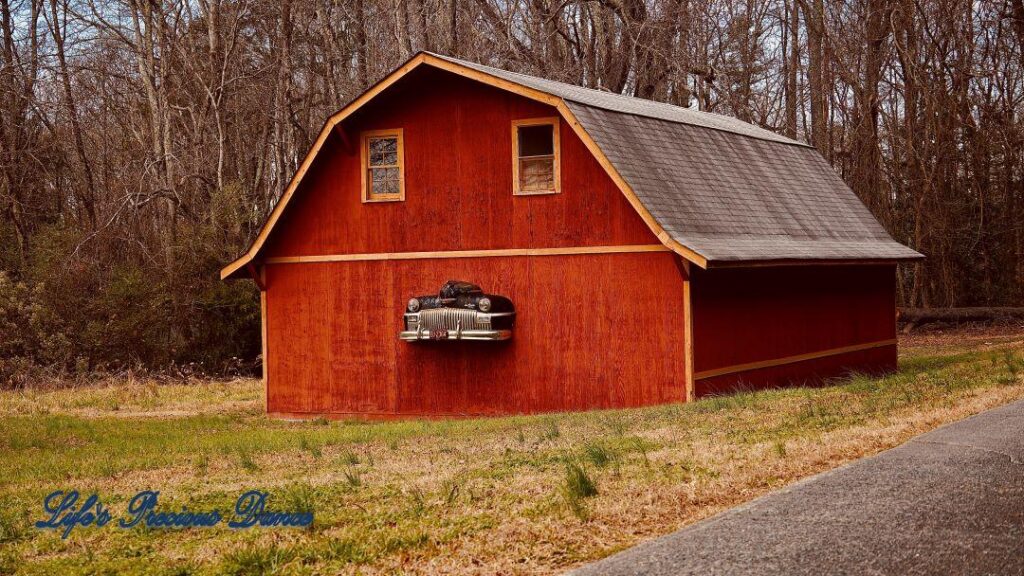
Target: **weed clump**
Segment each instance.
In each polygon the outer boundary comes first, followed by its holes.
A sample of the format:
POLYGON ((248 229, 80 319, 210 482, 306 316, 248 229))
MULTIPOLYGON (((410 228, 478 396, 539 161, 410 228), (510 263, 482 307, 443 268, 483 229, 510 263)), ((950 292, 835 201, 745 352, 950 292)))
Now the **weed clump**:
POLYGON ((566 464, 565 476, 563 486, 563 493, 567 504, 571 512, 583 521, 589 516, 584 500, 598 494, 596 483, 584 466, 573 460, 568 460, 566 464))
POLYGON ((614 456, 610 450, 602 444, 596 443, 587 443, 584 448, 584 452, 587 459, 596 466, 600 468, 604 468, 613 460, 614 456))

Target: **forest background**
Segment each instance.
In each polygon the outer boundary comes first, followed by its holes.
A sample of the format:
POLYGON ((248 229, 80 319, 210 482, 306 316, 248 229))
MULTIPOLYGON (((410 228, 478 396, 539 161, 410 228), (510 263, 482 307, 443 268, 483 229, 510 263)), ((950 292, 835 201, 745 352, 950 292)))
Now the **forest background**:
POLYGON ((723 114, 814 144, 896 239, 928 255, 927 261, 899 268, 899 301, 915 307, 1010 306, 1024 304, 1024 0, 108 0, 0 0, 0 385, 17 386, 40 376, 136 369, 208 374, 253 370, 259 351, 259 297, 251 282, 221 283, 217 270, 242 253, 284 189, 326 117, 418 50, 435 51, 534 75, 723 114))

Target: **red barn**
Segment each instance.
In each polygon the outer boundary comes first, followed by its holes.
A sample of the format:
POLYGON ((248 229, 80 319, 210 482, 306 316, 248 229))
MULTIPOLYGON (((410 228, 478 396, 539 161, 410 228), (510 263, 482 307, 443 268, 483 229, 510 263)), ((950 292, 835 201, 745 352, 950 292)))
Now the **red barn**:
MULTIPOLYGON (((273 415, 408 416, 485 415, 625 407, 682 401, 735 388, 813 382, 849 371, 878 372, 896 368, 895 264, 922 256, 894 241, 813 148, 735 119, 513 73, 443 56, 419 53, 330 118, 248 252, 222 270, 222 278, 253 278, 261 289, 267 411, 273 415), (410 302, 416 295, 436 295, 446 280, 463 280, 509 299, 516 309, 511 331, 463 331, 469 324, 409 328, 407 316, 420 302, 454 306, 454 294, 410 302), (469 341, 468 334, 499 334, 512 338, 493 342, 469 341)), ((472 302, 456 314, 482 314, 472 302)))

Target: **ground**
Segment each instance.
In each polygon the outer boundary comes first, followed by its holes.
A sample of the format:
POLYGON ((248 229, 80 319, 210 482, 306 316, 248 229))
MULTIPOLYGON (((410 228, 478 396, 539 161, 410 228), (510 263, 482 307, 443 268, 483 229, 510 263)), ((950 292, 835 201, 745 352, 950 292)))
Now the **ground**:
POLYGON ((455 421, 412 421, 383 423, 267 420, 262 414, 262 385, 254 379, 168 384, 122 377, 95 387, 0 391, 0 573, 292 574, 379 573, 552 573, 597 559, 837 465, 892 447, 934 427, 1024 397, 1024 326, 999 329, 917 332, 903 338, 899 373, 881 379, 855 375, 823 388, 798 388, 711 398, 690 404, 628 410, 455 421), (97 492, 116 517, 123 517, 129 498, 142 489, 159 490, 162 511, 230 509, 240 494, 252 488, 266 489, 275 510, 313 510, 312 528, 164 529, 74 528, 65 541, 55 532, 36 529, 44 496, 57 489, 97 492))
POLYGON ((1024 400, 1018 400, 916 436, 899 446, 813 476, 662 537, 653 539, 570 573, 574 576, 817 576, 824 574, 849 575, 1024 575, 1024 475, 1020 474, 1024 451, 1024 400))

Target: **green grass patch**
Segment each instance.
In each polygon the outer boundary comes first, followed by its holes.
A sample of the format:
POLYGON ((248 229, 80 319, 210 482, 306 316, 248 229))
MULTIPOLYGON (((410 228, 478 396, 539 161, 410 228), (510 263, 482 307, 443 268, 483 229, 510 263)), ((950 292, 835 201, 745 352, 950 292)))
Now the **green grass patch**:
POLYGON ((271 420, 262 415, 261 389, 252 381, 165 386, 130 383, 78 390, 0 392, 0 574, 327 574, 361 572, 554 571, 633 543, 638 528, 645 533, 665 532, 711 508, 733 503, 861 454, 855 446, 865 437, 863 454, 878 450, 938 424, 1024 395, 1024 347, 1009 345, 998 349, 911 356, 896 373, 882 378, 855 374, 824 387, 753 391, 680 404, 638 409, 484 419, 380 422, 311 420, 302 422, 271 420), (275 509, 314 512, 311 529, 199 530, 76 528, 68 539, 34 528, 44 496, 52 490, 72 488, 101 494, 106 505, 119 514, 138 489, 159 490, 161 510, 230 510, 242 491, 265 489, 275 509))

